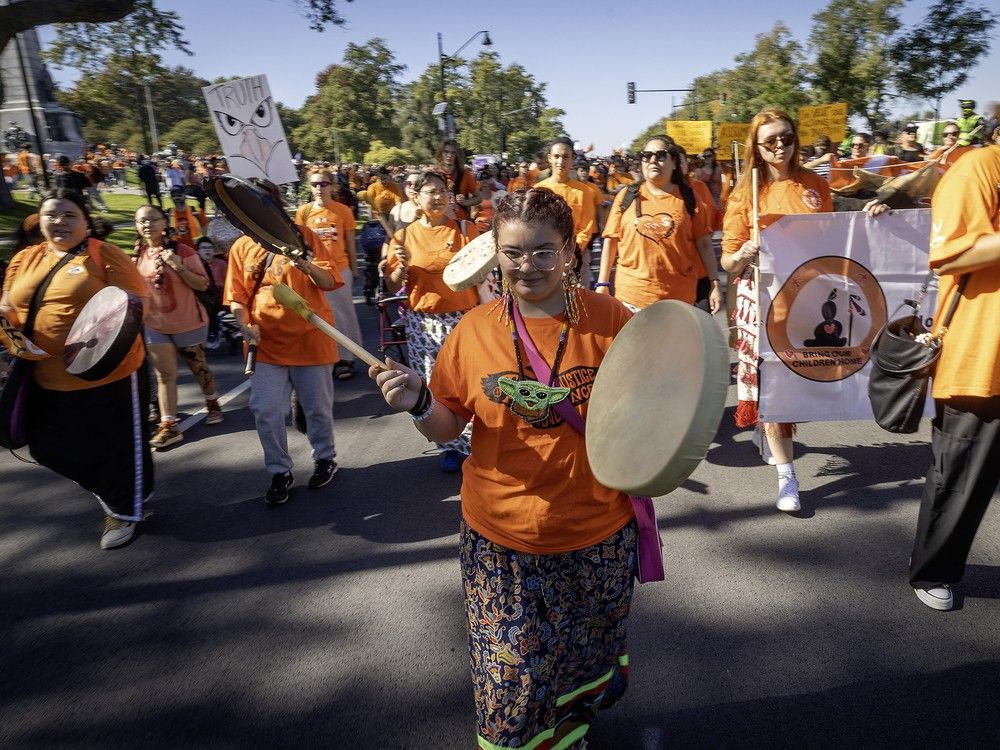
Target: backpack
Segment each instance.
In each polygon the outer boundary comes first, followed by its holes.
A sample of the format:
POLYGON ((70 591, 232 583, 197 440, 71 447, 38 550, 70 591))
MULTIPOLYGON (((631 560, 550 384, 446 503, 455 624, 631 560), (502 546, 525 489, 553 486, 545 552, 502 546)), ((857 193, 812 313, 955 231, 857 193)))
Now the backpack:
MULTIPOLYGON (((625 194, 620 207, 620 213, 624 214, 628 207, 635 203, 636 220, 641 216, 641 197, 638 193, 642 183, 638 182, 630 185, 625 189, 625 194)), ((687 182, 677 183, 689 217, 693 217, 696 210, 696 199, 693 190, 687 182)))

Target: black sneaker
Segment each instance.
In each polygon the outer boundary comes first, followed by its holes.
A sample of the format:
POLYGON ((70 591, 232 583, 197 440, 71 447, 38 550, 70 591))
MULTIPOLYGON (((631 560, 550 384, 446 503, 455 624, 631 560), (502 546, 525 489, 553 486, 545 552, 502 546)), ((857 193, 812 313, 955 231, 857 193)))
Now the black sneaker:
POLYGON ((337 463, 332 459, 320 459, 315 461, 315 468, 313 473, 308 482, 308 487, 311 489, 321 488, 330 482, 338 470, 337 463))
POLYGON ((289 489, 293 483, 293 477, 291 472, 273 474, 270 486, 267 491, 265 497, 267 504, 272 505, 277 505, 284 504, 289 498, 289 489))

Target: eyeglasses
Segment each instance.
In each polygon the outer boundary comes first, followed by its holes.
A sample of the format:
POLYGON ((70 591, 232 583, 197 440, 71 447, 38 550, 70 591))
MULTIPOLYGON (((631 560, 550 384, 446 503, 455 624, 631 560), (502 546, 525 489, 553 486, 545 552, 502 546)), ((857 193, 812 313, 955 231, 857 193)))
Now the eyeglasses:
POLYGON ((438 190, 420 190, 419 195, 428 197, 432 198, 439 197, 443 197, 446 195, 446 191, 438 190))
POLYGON ((665 161, 669 155, 669 151, 663 149, 656 151, 643 151, 639 152, 640 160, 644 162, 654 161, 661 162, 665 161))
POLYGON ((851 146, 852 149, 859 149, 863 148, 867 146, 867 144, 863 142, 858 142, 860 143, 852 143, 851 146))
POLYGON ((500 250, 500 254, 504 257, 513 265, 519 268, 522 266, 526 258, 530 257, 530 261, 532 266, 539 271, 548 272, 553 270, 558 266, 559 260, 559 252, 549 249, 541 249, 528 253, 516 248, 505 248, 500 250))
POLYGON ((941 134, 945 137, 958 137, 959 135, 959 131, 945 131, 941 134))
POLYGON ((328 181, 318 181, 310 183, 312 187, 329 187, 332 183, 328 181))
POLYGON ((795 143, 795 135, 791 132, 786 132, 768 138, 762 141, 758 142, 758 145, 763 147, 767 150, 772 152, 777 149, 779 142, 782 147, 786 147, 795 143))

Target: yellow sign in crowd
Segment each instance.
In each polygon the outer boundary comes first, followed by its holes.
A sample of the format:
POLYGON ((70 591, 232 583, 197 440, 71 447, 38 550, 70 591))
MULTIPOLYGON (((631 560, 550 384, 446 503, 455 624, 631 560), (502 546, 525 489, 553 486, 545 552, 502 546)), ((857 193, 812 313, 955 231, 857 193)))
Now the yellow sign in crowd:
MULTIPOLYGON (((846 137, 847 127, 847 103, 840 102, 831 104, 801 107, 798 111, 798 121, 799 143, 810 144, 820 135, 827 135, 836 144, 846 137)), ((713 123, 709 120, 668 120, 665 126, 666 134, 691 154, 700 153, 712 146, 713 123)), ((715 141, 720 152, 720 158, 727 158, 728 148, 734 140, 743 145, 749 131, 749 123, 736 123, 724 122, 717 126, 715 141)))

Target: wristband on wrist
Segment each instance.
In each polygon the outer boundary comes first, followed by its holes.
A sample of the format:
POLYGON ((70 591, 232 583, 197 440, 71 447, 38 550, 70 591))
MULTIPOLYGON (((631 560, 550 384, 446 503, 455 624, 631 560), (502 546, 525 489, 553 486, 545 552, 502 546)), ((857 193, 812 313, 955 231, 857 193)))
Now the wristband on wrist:
POLYGON ((595 288, 606 287, 610 288, 611 285, 610 282, 600 282, 600 281, 595 284, 595 288))
POLYGON ((429 390, 427 392, 429 396, 427 406, 425 410, 418 414, 413 414, 411 411, 411 419, 415 422, 422 422, 428 419, 433 412, 436 402, 429 390))
POLYGON ((412 409, 407 411, 413 418, 424 417, 429 408, 430 403, 433 399, 425 381, 421 380, 421 388, 416 403, 412 409))

